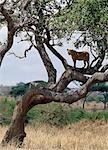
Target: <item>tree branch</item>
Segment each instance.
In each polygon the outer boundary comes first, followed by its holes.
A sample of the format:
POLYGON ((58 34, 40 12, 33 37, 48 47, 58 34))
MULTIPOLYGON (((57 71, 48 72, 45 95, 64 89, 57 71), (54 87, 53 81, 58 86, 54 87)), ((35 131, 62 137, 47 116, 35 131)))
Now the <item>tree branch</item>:
POLYGON ((76 80, 80 82, 86 83, 85 82, 87 81, 88 77, 85 76, 81 73, 76 71, 72 68, 70 68, 66 69, 66 70, 62 75, 58 82, 55 86, 54 88, 53 86, 53 90, 57 92, 62 92, 68 85, 71 81, 76 80))
POLYGON ((66 59, 56 51, 52 45, 50 45, 50 43, 46 40, 44 41, 46 45, 53 54, 60 60, 61 60, 62 63, 65 69, 67 69, 69 66, 66 59))
POLYGON ((3 6, 6 2, 8 0, 4 0, 1 4, 0 2, 0 6, 3 6))
POLYGON ((36 48, 38 51, 43 62, 45 67, 48 74, 48 81, 49 85, 48 86, 50 86, 52 84, 56 83, 56 70, 53 65, 45 49, 44 45, 42 41, 42 38, 40 36, 36 36, 37 34, 35 36, 36 46, 37 44, 36 48))
POLYGON ((5 18, 5 19, 7 22, 7 27, 8 31, 6 32, 8 32, 7 39, 7 43, 5 43, 5 44, 1 46, 0 51, 0 65, 1 65, 3 58, 7 51, 12 47, 13 43, 14 35, 17 29, 11 17, 6 9, 1 5, 0 6, 0 11, 5 18))
POLYGON ((36 90, 30 91, 24 96, 23 101, 25 98, 25 97, 30 101, 27 103, 29 106, 29 103, 32 103, 33 106, 33 104, 35 105, 40 104, 44 104, 48 102, 48 103, 52 101, 59 102, 61 102, 70 103, 70 104, 77 101, 86 96, 86 95, 90 89, 92 85, 93 85, 98 82, 104 82, 108 81, 108 71, 104 73, 96 73, 83 85, 80 89, 75 91, 70 94, 66 93, 60 93, 48 90, 49 89, 36 90), (30 95, 33 94, 33 97, 30 95), (34 95, 38 95, 37 97, 34 95))
POLYGON ((21 59, 25 58, 25 56, 19 56, 17 55, 13 52, 9 52, 8 55, 13 55, 18 58, 21 59))
POLYGON ((101 72, 106 72, 104 71, 108 70, 108 64, 106 65, 104 65, 101 70, 101 72))

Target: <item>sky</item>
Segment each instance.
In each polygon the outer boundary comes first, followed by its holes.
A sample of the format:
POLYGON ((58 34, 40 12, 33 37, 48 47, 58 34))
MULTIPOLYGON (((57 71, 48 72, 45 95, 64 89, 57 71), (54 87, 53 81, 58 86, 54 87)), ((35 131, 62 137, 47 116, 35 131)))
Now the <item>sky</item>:
MULTIPOLYGON (((47 75, 47 73, 40 57, 36 49, 32 49, 28 54, 26 58, 22 59, 17 58, 13 55, 9 55, 9 53, 6 54, 3 60, 0 70, 0 86, 1 84, 6 85, 14 85, 20 82, 24 82, 25 83, 38 80, 42 80, 46 81, 48 80, 47 75)), ((74 43, 77 36, 78 35, 74 34, 72 40, 67 43, 67 42, 63 40, 63 46, 61 47, 55 47, 58 52, 63 56, 64 56, 70 65, 73 65, 73 62, 71 58, 68 54, 67 52, 67 48, 75 48, 73 43, 74 43)), ((14 39, 14 43, 10 51, 12 52, 14 51, 16 55, 21 56, 23 56, 24 50, 28 48, 29 47, 29 43, 27 42, 18 42, 20 41, 20 37, 18 37, 14 39)), ((57 69, 57 80, 59 80, 59 79, 62 74, 64 70, 62 63, 47 49, 46 49, 49 55, 49 56, 53 63, 55 68, 57 69)), ((0 30, 0 41, 5 41, 6 37, 6 29, 5 27, 0 30)), ((82 67, 84 62, 78 61, 77 64, 78 67, 82 67)), ((80 50, 84 50, 89 51, 87 47, 84 48, 80 50)), ((70 84, 70 87, 77 86, 74 84, 70 84)))

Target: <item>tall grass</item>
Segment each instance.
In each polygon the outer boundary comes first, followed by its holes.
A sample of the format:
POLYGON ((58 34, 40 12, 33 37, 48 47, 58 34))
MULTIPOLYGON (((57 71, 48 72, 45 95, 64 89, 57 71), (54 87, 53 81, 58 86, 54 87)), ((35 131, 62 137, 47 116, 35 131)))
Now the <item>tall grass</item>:
MULTIPOLYGON (((108 148, 108 124, 102 121, 98 121, 100 120, 94 122, 90 121, 81 121, 78 123, 77 123, 63 127, 64 128, 56 128, 58 127, 42 124, 36 124, 28 125, 26 128, 27 137, 25 138, 23 148, 22 146, 21 150, 107 150, 108 148)), ((0 127, 0 139, 2 139, 4 134, 6 130, 6 127, 0 127)), ((18 150, 18 147, 17 149, 14 147, 8 147, 3 150, 6 150, 10 149, 11 150, 18 150)), ((4 148, 1 147, 0 147, 1 150, 4 148)))
MULTIPOLYGON (((21 150, 108 150, 108 122, 107 124, 108 116, 108 111, 88 112, 78 108, 73 108, 67 105, 63 105, 56 103, 49 103, 51 104, 39 105, 37 106, 32 109, 28 112, 27 117, 29 124, 27 125, 25 131, 26 129, 27 136, 25 139, 24 144, 21 150)), ((2 101, 0 101, 0 112, 3 116, 7 118, 7 121, 3 123, 6 125, 10 122, 13 110, 15 106, 15 100, 5 99, 2 101)), ((2 126, 4 125, 0 126, 0 139, 2 140, 3 137, 8 127, 9 126, 2 126)), ((4 148, 0 147, 0 150, 18 150, 18 148, 8 146, 4 148)))

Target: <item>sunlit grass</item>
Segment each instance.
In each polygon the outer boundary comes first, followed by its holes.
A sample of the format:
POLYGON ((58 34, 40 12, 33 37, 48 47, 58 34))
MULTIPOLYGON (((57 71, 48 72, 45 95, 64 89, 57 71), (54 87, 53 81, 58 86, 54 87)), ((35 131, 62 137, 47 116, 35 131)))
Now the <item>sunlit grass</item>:
MULTIPOLYGON (((26 129, 27 136, 24 141, 24 146, 20 149, 35 150, 108 150, 108 124, 104 122, 100 121, 93 122, 87 121, 81 121, 80 123, 69 125, 65 127, 61 128, 59 128, 52 126, 39 124, 35 125, 37 124, 27 126, 26 129)), ((0 139, 2 139, 7 127, 0 127, 0 139)), ((9 149, 14 150, 17 148, 12 147, 9 147, 5 148, 0 148, 1 149, 7 150, 9 149)))

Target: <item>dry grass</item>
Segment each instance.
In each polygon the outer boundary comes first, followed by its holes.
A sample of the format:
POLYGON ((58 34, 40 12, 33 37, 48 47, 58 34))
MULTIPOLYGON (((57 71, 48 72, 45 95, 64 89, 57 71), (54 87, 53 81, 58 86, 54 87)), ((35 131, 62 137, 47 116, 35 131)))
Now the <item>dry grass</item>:
MULTIPOLYGON (((86 121, 82 121, 79 123, 68 126, 65 127, 61 129, 59 128, 53 127, 46 125, 36 125, 28 126, 26 129, 27 137, 25 138, 24 147, 20 150, 108 150, 108 124, 105 123, 100 121, 96 121, 95 123, 86 121)), ((6 130, 6 127, 0 127, 0 139, 2 139, 4 134, 6 130)), ((4 148, 4 150, 16 150, 15 148, 11 147, 6 147, 8 148, 4 148)), ((0 150, 2 149, 3 150, 3 148, 0 148, 0 150)))

